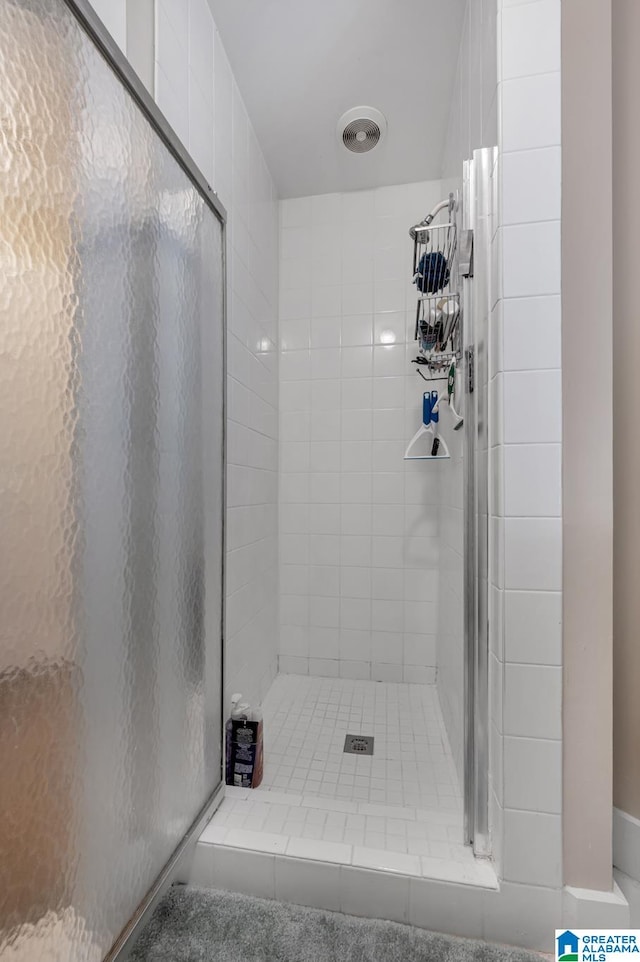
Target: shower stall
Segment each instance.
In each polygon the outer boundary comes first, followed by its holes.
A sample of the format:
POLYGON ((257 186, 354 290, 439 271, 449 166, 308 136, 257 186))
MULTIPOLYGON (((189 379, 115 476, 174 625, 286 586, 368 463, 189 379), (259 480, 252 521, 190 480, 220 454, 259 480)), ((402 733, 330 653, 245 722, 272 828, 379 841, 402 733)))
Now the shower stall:
POLYGON ((0 340, 2 406, 0 724, 0 956, 19 962, 97 962, 111 952, 140 904, 165 878, 168 865, 208 809, 221 780, 224 343, 224 211, 87 4, 47 0, 1 0, 2 90, 1 248, 3 305, 0 340))
POLYGON ((458 178, 281 201, 280 260, 280 673, 261 691, 248 670, 241 686, 252 701, 263 696, 266 770, 259 790, 231 789, 201 838, 193 879, 201 884, 239 887, 259 896, 308 899, 302 867, 296 884, 284 884, 287 860, 346 867, 321 907, 367 912, 349 893, 346 879, 372 870, 468 885, 495 887, 489 817, 489 449, 489 363, 494 149, 477 150, 458 178), (268 863, 276 852, 273 881, 268 863))
MULTIPOLYGON (((0 333, 3 401, 0 716, 0 954, 16 962, 91 962, 118 956, 163 888, 174 877, 298 901, 306 890, 277 860, 348 873, 331 881, 325 906, 364 914, 348 872, 376 872, 496 889, 490 857, 488 676, 490 439, 488 435, 493 150, 476 151, 462 178, 299 198, 280 202, 279 538, 279 650, 252 660, 225 643, 225 210, 85 0, 0 0, 3 96, 1 192, 4 313, 0 333), (222 802, 222 696, 236 689, 265 708, 265 779, 256 791, 228 787, 222 802), (428 292, 422 254, 445 257, 448 280, 428 292), (412 270, 409 228, 436 206, 439 214, 424 227, 412 270), (430 446, 417 456, 409 441, 422 423, 430 446), (429 293, 440 317, 431 325, 429 293)), ((242 605, 252 585, 238 576, 238 565, 269 564, 247 538, 232 560, 235 594, 226 628, 252 651, 242 605)), ((238 474, 227 517, 254 481, 238 474)), ((270 451, 266 427, 255 469, 267 475, 270 451)), ((236 397, 250 410, 243 384, 236 397)))

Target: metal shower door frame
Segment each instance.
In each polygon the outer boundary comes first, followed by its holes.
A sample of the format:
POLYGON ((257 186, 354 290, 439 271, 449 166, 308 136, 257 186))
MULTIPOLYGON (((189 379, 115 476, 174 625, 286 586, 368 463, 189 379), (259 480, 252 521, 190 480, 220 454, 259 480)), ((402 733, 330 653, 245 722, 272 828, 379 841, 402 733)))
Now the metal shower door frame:
MULTIPOLYGON (((224 732, 224 642, 226 622, 225 587, 226 525, 226 422, 227 400, 227 212, 217 195, 191 156, 98 16, 88 0, 63 0, 98 49, 116 77, 131 96, 149 123, 189 178, 220 223, 222 235, 222 396, 221 459, 222 473, 221 564, 220 684, 220 732, 224 732)), ((198 814, 128 922, 105 957, 104 962, 126 962, 138 937, 157 904, 170 886, 179 879, 202 831, 221 803, 224 792, 222 759, 219 783, 203 804, 198 814)))
POLYGON ((464 315, 464 373, 465 379, 464 558, 465 639, 464 678, 465 713, 464 794, 465 837, 477 856, 489 856, 491 852, 489 816, 489 570, 489 454, 491 440, 489 436, 489 341, 491 304, 492 174, 496 148, 484 148, 474 151, 473 159, 464 163, 462 218, 464 230, 473 230, 473 273, 463 281, 464 315))

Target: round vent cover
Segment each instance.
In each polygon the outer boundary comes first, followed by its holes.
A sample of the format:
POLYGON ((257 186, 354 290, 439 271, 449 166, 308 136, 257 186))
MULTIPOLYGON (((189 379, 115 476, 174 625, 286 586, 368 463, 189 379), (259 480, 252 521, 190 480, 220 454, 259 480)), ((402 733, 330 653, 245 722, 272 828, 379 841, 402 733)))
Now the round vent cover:
POLYGON ((374 148, 385 136, 387 127, 386 119, 377 109, 365 106, 360 106, 347 111, 340 119, 337 126, 337 135, 347 149, 356 153, 362 153, 367 152, 374 148))

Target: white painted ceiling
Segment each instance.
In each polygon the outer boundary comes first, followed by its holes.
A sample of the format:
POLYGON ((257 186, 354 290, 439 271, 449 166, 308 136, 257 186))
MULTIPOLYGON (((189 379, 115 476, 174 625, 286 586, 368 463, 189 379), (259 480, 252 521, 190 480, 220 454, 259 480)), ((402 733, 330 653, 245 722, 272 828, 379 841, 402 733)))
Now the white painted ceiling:
POLYGON ((281 197, 287 197, 364 188, 439 178, 465 5, 463 0, 208 0, 236 78, 281 197), (365 104, 381 110, 388 120, 387 138, 369 153, 357 155, 346 150, 336 136, 337 120, 347 109, 365 104))

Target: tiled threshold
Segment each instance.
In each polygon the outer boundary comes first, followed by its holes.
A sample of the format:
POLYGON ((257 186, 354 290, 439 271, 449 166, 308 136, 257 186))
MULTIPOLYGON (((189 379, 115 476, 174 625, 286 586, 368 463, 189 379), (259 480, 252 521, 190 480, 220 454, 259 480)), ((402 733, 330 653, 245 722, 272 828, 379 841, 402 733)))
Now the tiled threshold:
MULTIPOLYGON (((243 808, 258 799, 258 804, 321 811, 318 807, 338 801, 282 794, 259 789, 251 792, 227 788, 229 793, 200 838, 182 881, 206 888, 216 888, 363 917, 385 919, 444 933, 502 943, 547 952, 553 948, 553 930, 569 916, 563 909, 563 892, 503 881, 499 883, 491 862, 474 858, 468 847, 462 860, 417 856, 342 842, 332 842, 234 826, 234 821, 242 816, 243 808)), ((406 822, 418 824, 419 810, 405 810, 406 822)), ((372 817, 397 817, 401 812, 380 806, 386 814, 372 817)), ((434 813, 427 813, 432 825, 434 813)))
POLYGON ((423 872, 435 871, 431 861, 401 858, 401 853, 381 852, 363 847, 291 838, 274 833, 228 828, 213 822, 204 830, 183 880, 199 887, 216 888, 368 918, 386 919, 444 933, 548 951, 552 944, 555 899, 552 903, 546 890, 504 883, 499 886, 491 864, 476 859, 477 873, 446 865, 443 859, 436 878, 423 872))
POLYGON ((424 812, 410 808, 380 806, 370 803, 333 800, 261 790, 227 788, 224 801, 202 834, 197 848, 238 849, 286 859, 297 859, 339 867, 354 868, 418 879, 424 879, 495 890, 498 886, 496 874, 489 860, 475 858, 469 847, 453 841, 448 833, 456 832, 457 817, 438 812, 424 812), (364 822, 368 819, 377 826, 393 826, 396 836, 368 835, 352 831, 356 841, 351 845, 349 827, 340 829, 341 841, 327 840, 327 819, 354 816, 364 822), (282 815, 279 821, 288 831, 270 831, 261 827, 276 811, 282 815), (381 838, 380 847, 365 844, 365 838, 381 838), (399 838, 401 851, 393 850, 393 838, 399 838), (445 856, 437 857, 430 853, 435 851, 445 856))

